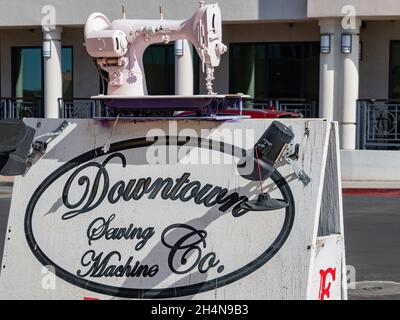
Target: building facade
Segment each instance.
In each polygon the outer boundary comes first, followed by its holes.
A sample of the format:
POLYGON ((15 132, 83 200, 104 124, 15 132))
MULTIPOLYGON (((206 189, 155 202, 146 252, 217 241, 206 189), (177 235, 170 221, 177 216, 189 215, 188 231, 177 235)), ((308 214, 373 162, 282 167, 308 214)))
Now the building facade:
MULTIPOLYGON (((307 116, 317 116, 340 122, 341 144, 343 149, 368 148, 398 149, 400 144, 400 100, 400 1, 394 0, 218 0, 223 16, 223 40, 229 51, 222 59, 220 67, 216 71, 215 89, 219 93, 249 93, 260 105, 299 110, 309 108, 307 116)), ((89 14, 96 11, 103 13, 113 20, 121 17, 121 6, 125 3, 127 18, 159 18, 159 1, 147 0, 114 1, 110 0, 35 0, 0 0, 0 91, 2 116, 39 116, 60 117, 60 102, 69 101, 78 108, 80 103, 85 104, 86 99, 101 92, 103 85, 95 65, 83 46, 83 26, 89 14), (48 22, 54 26, 50 29, 41 27, 48 22)), ((173 45, 165 46, 159 45, 150 47, 145 54, 146 76, 151 94, 171 94, 206 93, 198 57, 193 56, 189 43, 183 43, 183 55, 176 55, 173 45)), ((171 0, 163 2, 164 19, 185 19, 191 16, 198 5, 197 1, 171 0)))

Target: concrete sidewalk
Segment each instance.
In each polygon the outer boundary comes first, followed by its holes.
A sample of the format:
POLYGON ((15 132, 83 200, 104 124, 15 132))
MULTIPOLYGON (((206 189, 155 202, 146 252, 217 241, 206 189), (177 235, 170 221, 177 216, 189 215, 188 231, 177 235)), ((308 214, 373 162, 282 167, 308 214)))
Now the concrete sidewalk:
POLYGON ((342 182, 343 188, 358 188, 362 189, 366 188, 373 189, 400 189, 400 151, 368 150, 341 150, 341 164, 342 182))
POLYGON ((342 188, 345 189, 400 189, 400 181, 354 181, 342 180, 342 188))

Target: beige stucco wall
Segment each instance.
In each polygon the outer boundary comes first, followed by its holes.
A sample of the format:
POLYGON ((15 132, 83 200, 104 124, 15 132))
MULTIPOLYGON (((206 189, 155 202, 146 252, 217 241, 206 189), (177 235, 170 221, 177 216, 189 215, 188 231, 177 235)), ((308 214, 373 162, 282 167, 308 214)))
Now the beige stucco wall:
POLYGON ((87 53, 85 48, 83 45, 84 40, 83 35, 83 28, 64 28, 62 44, 66 46, 73 46, 73 62, 74 66, 73 75, 74 89, 73 89, 75 97, 87 97, 99 94, 99 76, 96 68, 91 58, 87 53))
MULTIPOLYGON (((179 0, 170 0, 166 1, 154 0, 68 0, 0 0, 0 27, 29 26, 40 26, 43 17, 42 10, 43 6, 52 5, 56 10, 56 24, 72 26, 82 26, 89 14, 95 11, 103 12, 111 19, 119 18, 121 14, 121 5, 126 4, 128 18, 159 18, 158 7, 161 1, 165 9, 165 18, 170 19, 184 19, 192 15, 198 5, 197 1, 179 0)), ((221 8, 224 21, 242 22, 247 21, 275 21, 304 20, 310 18, 333 17, 339 17, 343 15, 342 10, 343 6, 351 5, 356 8, 357 16, 382 19, 400 15, 400 0, 394 0, 217 0, 209 0, 205 3, 218 2, 221 8)))
POLYGON ((11 82, 11 46, 41 46, 42 32, 38 29, 24 30, 18 29, 13 30, 0 30, 1 37, 0 44, 1 72, 1 95, 8 97, 12 95, 11 90, 12 83, 11 82))
MULTIPOLYGON (((159 4, 163 3, 166 19, 185 19, 191 16, 198 7, 198 1, 192 0, 170 0, 166 1, 154 0, 68 0, 0 0, 0 27, 21 26, 37 26, 41 25, 42 17, 42 7, 48 5, 52 5, 56 10, 56 24, 74 26, 82 26, 85 22, 89 14, 96 11, 103 12, 111 19, 121 18, 121 5, 125 4, 128 18, 144 18, 155 19, 159 18, 159 4)), ((277 20, 282 20, 305 19, 307 12, 307 0, 225 0, 213 1, 209 0, 205 3, 218 3, 221 8, 223 19, 225 21, 277 20)))
POLYGON ((400 15, 400 0, 308 0, 307 7, 307 16, 310 18, 314 17, 318 18, 323 17, 338 17, 343 16, 342 9, 345 6, 352 5, 356 10, 356 15, 360 17, 371 17, 382 18, 400 15))
MULTIPOLYGON (((223 30, 223 41, 227 44, 231 43, 250 42, 267 42, 314 41, 319 41, 319 27, 317 21, 311 22, 301 22, 292 24, 286 23, 279 23, 259 24, 261 23, 246 24, 224 25, 223 30)), ((229 92, 229 52, 223 56, 220 67, 216 71, 215 88, 218 93, 225 93, 229 92)), ((203 86, 201 92, 206 93, 203 86)), ((202 79, 200 83, 201 84, 205 83, 202 79)))
MULTIPOLYGON (((79 97, 86 97, 90 95, 98 94, 99 88, 99 80, 96 69, 82 44, 83 44, 83 28, 64 28, 62 46, 73 46, 73 88, 74 96, 79 97)), ((42 33, 40 29, 36 28, 34 29, 24 29, 0 30, 0 43, 1 77, 1 96, 12 96, 11 69, 11 48, 19 46, 42 46, 42 33)))
MULTIPOLYGON (((365 28, 361 29, 361 40, 363 44, 363 58, 360 62, 360 98, 387 98, 389 82, 389 58, 390 40, 400 40, 400 21, 366 21, 365 28)), ((227 24, 223 26, 224 42, 228 44, 238 42, 272 42, 295 41, 318 41, 320 31, 317 21, 295 23, 291 26, 287 23, 275 23, 263 24, 259 23, 247 24, 227 24)), ((74 97, 85 97, 99 93, 99 81, 96 69, 82 44, 83 40, 83 28, 64 28, 63 35, 63 46, 73 46, 73 56, 74 68, 73 72, 74 82, 74 97)), ((40 29, 26 29, 0 30, 1 96, 11 96, 11 46, 42 46, 42 33, 40 29)), ((222 58, 220 67, 216 71, 215 88, 218 93, 225 93, 229 91, 229 52, 222 58)), ((201 92, 205 93, 203 75, 200 71, 201 92)))
MULTIPOLYGON (((293 41, 318 41, 319 37, 319 27, 316 21, 304 23, 302 22, 293 24, 285 23, 259 24, 261 23, 233 25, 234 24, 227 24, 223 26, 223 41, 227 44, 234 42, 270 42, 293 41)), ((62 42, 64 46, 73 46, 73 58, 74 68, 73 72, 74 82, 74 96, 79 97, 85 97, 99 93, 99 81, 97 72, 95 67, 83 46, 83 28, 63 28, 62 42)), ((41 46, 42 42, 42 32, 37 28, 30 31, 26 29, 0 30, 1 80, 1 96, 11 96, 11 46, 41 46)), ((215 88, 218 93, 227 93, 229 90, 229 52, 222 58, 220 67, 216 71, 215 88)), ((204 76, 200 71, 200 84, 202 93, 206 92, 204 85, 204 76)))
MULTIPOLYGON (((363 58, 360 62, 360 82, 359 97, 367 99, 378 98, 388 99, 389 83, 389 72, 390 40, 400 40, 400 21, 366 21, 360 32, 361 40, 363 43, 363 58)), ((224 26, 224 42, 228 43, 239 42, 272 42, 295 41, 319 41, 320 30, 317 21, 313 22, 295 23, 292 28, 288 23, 250 24, 244 25, 240 24, 224 26)), ((229 53, 222 59, 220 68, 217 68, 215 84, 217 91, 223 93, 228 92, 229 86, 229 53)))

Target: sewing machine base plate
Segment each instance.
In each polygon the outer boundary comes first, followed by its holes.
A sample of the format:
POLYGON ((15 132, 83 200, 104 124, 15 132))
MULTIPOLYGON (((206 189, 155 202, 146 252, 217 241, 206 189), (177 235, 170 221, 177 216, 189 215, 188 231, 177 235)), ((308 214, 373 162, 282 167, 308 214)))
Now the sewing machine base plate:
POLYGON ((195 95, 191 96, 167 95, 132 96, 101 95, 90 97, 93 99, 103 101, 106 106, 119 111, 134 110, 143 110, 147 111, 151 110, 176 111, 198 111, 200 117, 203 112, 208 116, 216 114, 218 110, 220 110, 232 107, 241 109, 242 107, 243 99, 249 98, 249 96, 238 94, 232 95, 195 95))
MULTIPOLYGON (((190 120, 213 121, 236 121, 245 119, 249 119, 252 117, 248 116, 233 115, 221 116, 216 115, 214 116, 190 117, 181 117, 177 116, 169 117, 125 117, 122 119, 126 120, 130 120, 143 122, 148 121, 171 120, 171 121, 190 120)), ((101 120, 113 120, 117 118, 115 117, 95 117, 92 119, 101 120)))

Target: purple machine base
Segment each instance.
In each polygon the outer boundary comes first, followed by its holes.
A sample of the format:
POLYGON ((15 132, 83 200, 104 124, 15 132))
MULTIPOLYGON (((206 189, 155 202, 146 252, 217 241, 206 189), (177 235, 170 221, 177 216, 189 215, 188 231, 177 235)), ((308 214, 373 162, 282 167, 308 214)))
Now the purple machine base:
POLYGON ((207 115, 211 115, 215 114, 220 110, 228 108, 236 108, 241 109, 242 107, 243 96, 237 95, 231 96, 209 96, 177 97, 173 96, 155 97, 148 96, 145 98, 128 98, 116 98, 104 96, 101 99, 107 107, 117 110, 133 110, 137 111, 142 110, 144 111, 151 110, 188 111, 206 112, 207 115))

